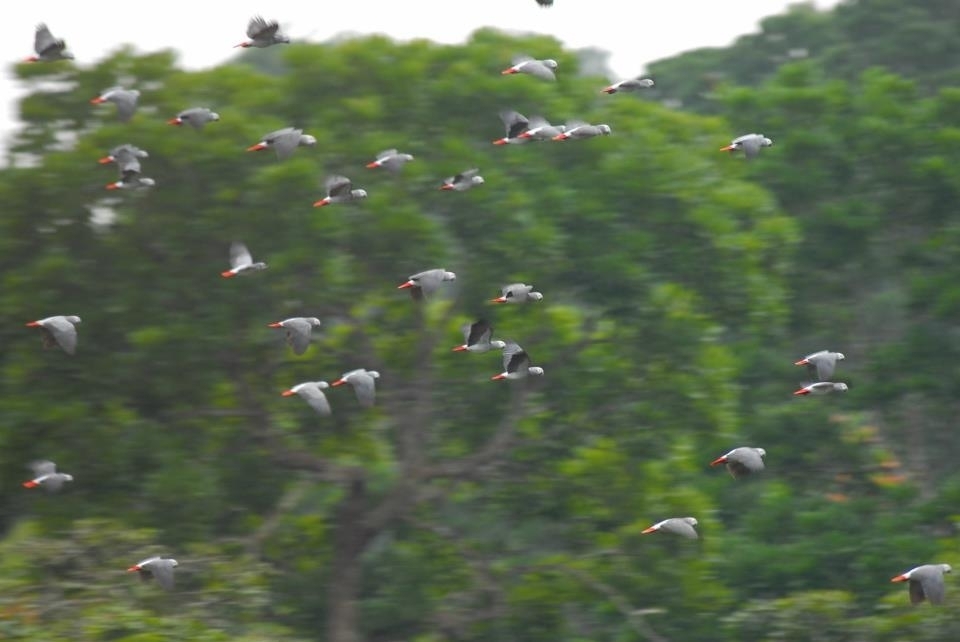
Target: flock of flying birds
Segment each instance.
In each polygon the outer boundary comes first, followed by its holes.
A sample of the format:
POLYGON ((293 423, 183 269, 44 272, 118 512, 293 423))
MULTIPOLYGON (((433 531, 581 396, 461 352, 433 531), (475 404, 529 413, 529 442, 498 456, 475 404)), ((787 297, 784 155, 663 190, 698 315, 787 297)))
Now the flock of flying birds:
MULTIPOLYGON (((513 110, 500 112, 506 135, 492 142, 497 145, 520 144, 535 141, 582 139, 611 134, 609 125, 572 121, 556 127, 540 116, 528 118, 513 110)), ((479 353, 501 350, 504 370, 490 378, 511 380, 544 374, 543 367, 533 366, 529 354, 516 342, 493 339, 493 327, 484 318, 462 326, 464 342, 452 350, 479 353)), ((350 383, 360 405, 366 409, 374 405, 378 372, 361 368, 347 372, 334 382, 318 381, 300 383, 280 393, 284 396, 298 395, 320 415, 332 414, 324 389, 350 383)), ((821 349, 795 362, 796 366, 805 366, 815 382, 802 385, 793 395, 821 395, 848 390, 847 383, 831 381, 838 361, 844 360, 844 354, 821 349)), ((908 581, 911 602, 941 603, 945 593, 943 574, 952 571, 948 563, 919 566, 891 579, 895 582, 908 581)), ((141 175, 140 159, 148 157, 147 152, 127 143, 115 148, 98 162, 118 164, 121 179, 105 186, 109 189, 137 189, 155 186, 155 180, 141 175)), ((69 355, 75 354, 80 317, 60 315, 26 323, 41 330, 44 348, 58 346, 69 355)), ((316 138, 290 127, 269 133, 246 151, 273 150, 280 161, 290 157, 299 146, 315 146, 316 138)), ((766 452, 763 448, 738 447, 711 462, 712 466, 723 464, 735 479, 763 471, 766 452)), ((456 280, 456 274, 440 267, 409 276, 398 288, 409 289, 414 301, 426 300, 446 283, 456 280)), ((270 328, 284 329, 287 344, 296 355, 302 355, 310 345, 312 330, 322 322, 314 317, 295 317, 268 324, 270 328)), ((235 46, 260 48, 291 42, 275 21, 256 16, 249 21, 246 33, 249 39, 235 46)), ((366 190, 353 188, 351 179, 335 174, 324 181, 326 195, 314 203, 314 208, 366 199, 366 190)), ((73 58, 62 39, 56 39, 45 25, 39 24, 35 36, 35 54, 24 62, 50 62, 73 58)), ((173 589, 176 559, 152 556, 128 568, 148 580, 151 576, 165 589, 173 589)), ((556 60, 517 56, 502 75, 523 74, 547 81, 555 80, 556 60)), ((90 101, 94 104, 113 102, 122 123, 130 120, 136 111, 139 94, 138 90, 112 87, 90 101)), ((53 492, 74 477, 57 471, 53 461, 33 462, 34 478, 22 484, 28 488, 42 487, 53 492)), ((220 274, 227 278, 261 271, 269 267, 263 262, 255 262, 245 244, 234 242, 230 248, 230 269, 220 274)), ((645 534, 661 531, 689 538, 698 538, 695 517, 676 517, 657 522, 641 532, 645 534)), ((720 151, 742 152, 747 159, 755 158, 762 148, 772 146, 772 140, 761 134, 751 133, 734 139, 720 151)), ((527 304, 544 299, 531 285, 515 283, 504 286, 494 303, 527 304)), ((184 110, 167 122, 172 125, 188 124, 198 130, 221 117, 204 106, 184 110)), ((464 191, 485 183, 477 168, 472 168, 445 179, 439 190, 464 191)), ((382 152, 365 167, 399 172, 414 156, 391 149, 382 152)), ((608 94, 646 89, 655 85, 652 79, 639 77, 620 81, 601 90, 608 94)), ((554 0, 536 0, 542 6, 551 6, 554 0)))

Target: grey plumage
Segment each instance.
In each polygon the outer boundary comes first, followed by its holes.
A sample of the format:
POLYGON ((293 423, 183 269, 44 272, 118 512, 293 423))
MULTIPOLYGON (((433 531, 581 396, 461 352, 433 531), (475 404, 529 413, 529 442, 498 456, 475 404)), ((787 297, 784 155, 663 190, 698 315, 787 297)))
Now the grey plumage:
POLYGON ((721 149, 721 151, 732 151, 730 152, 742 151, 747 159, 754 159, 759 153, 761 148, 768 147, 773 145, 773 141, 761 134, 751 133, 734 139, 731 144, 721 149))
POLYGON ((332 412, 326 396, 322 390, 329 388, 329 384, 325 381, 318 381, 316 382, 304 382, 296 385, 281 394, 284 396, 289 396, 296 394, 306 401, 317 413, 323 416, 329 416, 332 412))
POLYGON ((612 94, 622 91, 637 91, 654 86, 654 81, 648 78, 638 77, 635 78, 623 80, 608 86, 602 92, 612 94))
POLYGON ((28 488, 41 487, 50 492, 55 492, 61 489, 64 483, 69 481, 73 481, 73 476, 69 474, 57 472, 55 463, 47 460, 36 461, 31 462, 29 466, 33 470, 34 476, 31 480, 23 483, 23 486, 28 488))
POLYGON ((358 201, 367 198, 367 191, 363 189, 356 189, 352 187, 352 181, 347 177, 340 175, 332 175, 324 180, 324 188, 326 192, 326 196, 314 203, 314 207, 318 207, 334 203, 344 203, 358 201))
POLYGON ((932 604, 940 604, 944 601, 945 591, 944 574, 952 572, 952 567, 948 564, 932 564, 916 567, 891 579, 892 582, 909 582, 909 592, 911 604, 918 604, 926 599, 932 604))
POLYGON ((542 293, 533 290, 533 286, 522 283, 513 283, 501 287, 501 296, 492 300, 492 302, 514 304, 520 304, 530 302, 539 301, 543 299, 542 293))
POLYGON ((794 363, 799 366, 807 366, 808 371, 812 377, 815 377, 817 381, 827 381, 832 377, 837 362, 845 359, 844 354, 839 352, 833 352, 826 350, 821 350, 810 354, 794 363))
POLYGON ((46 25, 42 23, 36 26, 34 44, 34 50, 36 55, 27 60, 31 62, 50 62, 74 58, 73 54, 66 51, 66 45, 64 40, 55 38, 46 25))
POLYGON ((208 122, 215 122, 220 120, 220 115, 205 107, 194 107, 179 112, 177 116, 169 121, 170 124, 179 125, 186 123, 198 130, 202 129, 208 122))
POLYGON ((546 59, 538 60, 526 55, 521 55, 513 58, 511 67, 503 70, 502 74, 507 75, 521 73, 531 75, 544 80, 555 80, 555 75, 554 70, 558 67, 558 63, 552 59, 546 59))
POLYGON ((464 343, 451 349, 454 351, 466 351, 480 353, 484 353, 494 349, 502 349, 506 347, 506 343, 500 340, 492 340, 493 326, 484 319, 480 319, 472 323, 468 323, 461 326, 461 331, 464 337, 464 343))
POLYGON ((246 29, 246 35, 250 40, 239 44, 235 47, 249 48, 248 47, 262 48, 277 44, 284 44, 290 42, 290 38, 280 31, 278 21, 274 20, 267 20, 258 15, 251 18, 246 29))
POLYGON ((367 164, 367 168, 372 168, 381 167, 395 173, 399 171, 406 163, 414 160, 414 156, 410 154, 397 152, 396 148, 382 151, 378 154, 375 161, 367 164))
POLYGON ((267 269, 268 265, 263 262, 254 262, 251 254, 248 249, 243 243, 234 241, 230 247, 230 259, 231 269, 221 273, 222 276, 229 277, 267 269))
POLYGON ((178 565, 178 560, 156 556, 150 558, 144 559, 128 569, 128 572, 137 571, 142 581, 148 581, 153 577, 161 587, 168 591, 174 589, 174 570, 178 565))
POLYGON ((690 539, 697 539, 699 536, 694 527, 698 525, 698 519, 691 517, 677 517, 664 520, 642 531, 643 534, 659 531, 678 535, 690 539))
POLYGON ((484 178, 480 176, 478 168, 472 168, 445 179, 440 189, 445 190, 465 191, 473 187, 484 183, 484 178))
POLYGON ((419 301, 423 300, 437 291, 444 282, 451 282, 456 280, 456 274, 443 268, 437 268, 428 270, 409 276, 407 281, 399 286, 398 289, 405 289, 409 288, 411 296, 414 300, 419 301))
POLYGON ((375 382, 380 376, 379 372, 375 371, 370 371, 361 368, 350 371, 344 374, 336 381, 331 385, 336 386, 346 384, 350 384, 353 388, 357 399, 361 407, 368 408, 374 406, 376 393, 375 382))
POLYGON ((121 122, 126 122, 131 119, 137 107, 140 94, 139 90, 133 89, 128 90, 122 87, 116 86, 103 91, 99 96, 90 101, 94 104, 101 104, 105 102, 113 102, 116 106, 118 118, 121 122))
POLYGON ((522 114, 514 110, 503 110, 498 114, 505 128, 505 136, 493 142, 498 145, 522 143, 527 142, 526 139, 521 137, 529 128, 529 119, 522 114))
POLYGON ((290 158, 298 146, 316 146, 316 139, 313 135, 304 134, 302 129, 288 127, 265 134, 258 143, 249 147, 246 151, 257 151, 272 148, 280 161, 290 158))
POLYGON ((711 465, 725 464, 728 471, 735 479, 739 478, 762 471, 765 467, 764 460, 766 453, 765 449, 761 448, 747 447, 738 447, 713 461, 711 465))
POLYGON ((45 348, 58 346, 69 355, 75 355, 77 340, 77 332, 75 325, 81 323, 80 317, 75 315, 65 316, 61 315, 50 317, 27 323, 27 327, 36 327, 40 329, 42 341, 45 348))
POLYGON ((606 124, 598 124, 594 125, 581 121, 571 121, 566 124, 563 132, 554 137, 554 140, 563 140, 572 139, 577 140, 590 138, 600 136, 609 135, 612 131, 610 127, 606 124))
POLYGON ((278 322, 269 324, 269 327, 280 328, 284 329, 287 343, 295 354, 302 355, 307 349, 310 343, 313 327, 320 327, 321 322, 318 318, 312 317, 308 318, 304 317, 294 317, 278 322))
POLYGON ((531 375, 540 376, 544 374, 543 368, 531 365, 532 361, 528 353, 517 343, 513 341, 508 341, 503 349, 502 357, 503 363, 503 372, 490 378, 494 380, 508 379, 511 380, 524 378, 531 375))

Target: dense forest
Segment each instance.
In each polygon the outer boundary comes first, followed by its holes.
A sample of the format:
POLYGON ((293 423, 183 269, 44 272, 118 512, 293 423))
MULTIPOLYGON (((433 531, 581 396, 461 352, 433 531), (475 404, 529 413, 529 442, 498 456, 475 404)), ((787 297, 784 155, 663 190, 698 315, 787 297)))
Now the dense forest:
POLYGON ((932 642, 960 639, 959 592, 948 582, 946 604, 911 606, 905 587, 889 578, 924 563, 959 563, 960 442, 950 433, 960 387, 960 227, 954 214, 960 190, 960 85, 955 2, 847 1, 828 13, 800 5, 725 49, 692 52, 650 65, 656 87, 638 94, 599 92, 612 79, 580 72, 578 55, 547 36, 510 36, 485 28, 457 47, 371 37, 252 51, 210 71, 183 72, 171 50, 141 55, 125 48, 94 64, 18 65, 15 73, 34 90, 21 103, 22 124, 0 177, 0 418, 0 638, 15 640, 259 642, 587 641, 932 642), (609 137, 498 146, 503 109, 610 125, 609 137), (464 322, 491 320, 495 337, 519 341, 546 375, 517 381, 489 381, 502 368, 500 353, 454 353, 464 322), (328 418, 281 392, 302 381, 334 380, 355 367, 380 371, 376 407, 361 408, 347 386, 326 391, 334 413, 328 418), (791 395, 807 376, 793 361, 820 348, 844 352, 836 377, 849 392, 809 398, 791 395), (148 150, 142 169, 158 183, 146 191, 104 190, 117 171, 96 161, 122 142, 148 150), (29 321, 57 314, 82 316, 76 355, 44 348, 29 321), (271 130, 297 126, 318 139, 286 159, 243 151, 271 130), (767 470, 737 481, 710 462, 735 446, 764 447, 767 470), (422 304, 396 288, 411 274, 437 266, 456 272, 457 279, 422 304), (139 581, 124 569, 153 553, 178 559, 174 591, 139 581), (296 357, 270 323, 295 315, 322 319, 307 353, 296 357), (129 123, 89 99, 115 83, 140 89, 140 108, 129 123), (558 60, 557 82, 499 74, 516 52, 558 60), (51 459, 75 479, 57 493, 21 487, 35 459, 51 459), (332 174, 345 174, 370 195, 361 202, 312 208, 332 174), (240 240, 270 268, 242 278, 222 279, 232 241, 240 240), (757 131, 775 142, 750 161, 717 151, 737 135, 757 131), (690 515, 699 520, 697 541, 641 532, 664 518, 690 515), (532 282, 545 298, 524 306, 493 306, 502 284, 532 282), (221 118, 199 131, 166 121, 191 106, 210 106, 221 118), (389 147, 415 156, 398 174, 363 167, 389 147), (442 179, 477 166, 486 182, 466 192, 438 190, 442 179))

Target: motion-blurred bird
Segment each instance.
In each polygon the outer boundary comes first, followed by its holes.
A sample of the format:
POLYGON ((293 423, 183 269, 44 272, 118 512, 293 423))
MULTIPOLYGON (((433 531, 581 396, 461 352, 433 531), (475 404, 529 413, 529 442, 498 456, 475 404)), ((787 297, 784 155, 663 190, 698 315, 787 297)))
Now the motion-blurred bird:
POLYGON ((603 93, 612 94, 622 91, 637 91, 654 86, 654 81, 648 78, 638 77, 620 81, 610 85, 603 89, 603 93))
POLYGON ((274 20, 267 21, 261 16, 255 16, 250 19, 247 27, 246 34, 249 39, 234 46, 234 47, 249 48, 249 47, 262 48, 277 44, 283 44, 290 43, 290 38, 282 33, 280 30, 278 21, 274 20))
POLYGON ((294 395, 298 395, 303 399, 319 414, 323 416, 328 416, 332 414, 331 408, 323 390, 330 387, 326 381, 319 381, 315 382, 304 382, 296 385, 280 394, 286 397, 294 395))
POLYGON ((821 350, 817 352, 812 353, 797 361, 793 365, 802 366, 807 366, 808 371, 812 377, 816 377, 817 381, 826 381, 830 379, 834 372, 837 361, 845 360, 844 354, 839 352, 833 352, 826 350, 821 350))
POLYGON ((518 304, 543 300, 543 294, 532 290, 534 286, 521 283, 514 283, 501 287, 501 296, 490 300, 494 303, 499 303, 518 304))
POLYGON ((179 126, 185 123, 190 125, 197 130, 202 129, 208 122, 220 121, 220 115, 204 107, 193 107, 180 112, 176 117, 169 120, 167 124, 179 126))
POLYGON ((493 141, 493 144, 499 145, 523 143, 528 141, 520 136, 529 129, 529 119, 519 112, 512 110, 500 111, 499 116, 505 127, 506 135, 502 138, 493 141))
POLYGON ((148 581, 151 577, 155 579, 160 586, 168 591, 174 589, 174 569, 179 565, 176 559, 154 556, 143 560, 127 569, 128 572, 132 572, 137 571, 142 581, 148 581))
POLYGON ((945 591, 944 574, 952 572, 952 567, 948 564, 933 564, 919 566, 892 578, 890 582, 909 582, 909 596, 912 604, 918 604, 926 599, 932 604, 941 604, 944 599, 945 591))
POLYGON ((472 168, 445 179, 439 189, 444 190, 465 191, 473 187, 484 183, 484 178, 479 174, 479 168, 472 168))
POLYGON ((738 447, 711 462, 711 466, 725 464, 728 471, 735 479, 759 472, 765 468, 764 459, 766 452, 764 448, 744 447, 738 447))
POLYGON ((263 262, 253 262, 252 256, 247 247, 242 242, 233 242, 230 247, 230 259, 231 269, 221 273, 221 277, 230 278, 239 275, 246 274, 267 269, 268 265, 263 262))
POLYGON ((453 348, 452 351, 466 351, 478 353, 484 353, 494 349, 505 349, 506 343, 501 340, 491 339, 493 332, 493 326, 483 318, 472 323, 468 323, 461 326, 461 331, 464 337, 464 343, 453 348))
POLYGON ((342 375, 338 380, 330 384, 335 387, 345 384, 350 384, 353 388, 357 399, 362 407, 367 408, 374 406, 376 390, 375 387, 375 382, 380 376, 379 372, 375 371, 370 371, 361 368, 350 371, 342 375))
POLYGON ((747 159, 755 158, 760 152, 761 148, 768 147, 773 145, 773 141, 761 134, 751 133, 734 139, 731 144, 720 149, 720 151, 729 151, 731 152, 742 151, 747 159))
POLYGON ((324 185, 326 196, 313 204, 314 207, 322 207, 334 203, 341 203, 354 202, 367 198, 367 191, 363 189, 353 189, 351 180, 345 176, 337 175, 332 175, 325 180, 324 185))
POLYGON ((502 380, 506 379, 511 380, 524 378, 528 376, 541 376, 545 373, 542 367, 531 366, 531 360, 527 352, 515 342, 510 341, 503 349, 503 365, 504 371, 499 374, 492 376, 490 380, 502 380))
POLYGON ((556 126, 552 125, 544 118, 540 116, 532 116, 529 120, 529 125, 526 131, 523 132, 517 137, 522 140, 527 139, 538 141, 544 141, 553 139, 557 136, 565 132, 565 126, 556 126))
POLYGON ((102 157, 97 161, 101 164, 107 164, 115 162, 122 168, 127 167, 131 167, 140 168, 138 159, 150 157, 148 152, 130 144, 122 144, 112 149, 107 156, 102 157))
POLYGON ((57 491, 62 487, 65 482, 73 481, 73 476, 69 474, 57 472, 55 462, 43 460, 30 463, 30 467, 34 472, 34 477, 30 480, 23 482, 23 486, 27 488, 34 488, 41 487, 48 491, 53 492, 57 491))
POLYGON ((318 318, 312 317, 308 318, 304 317, 292 317, 279 322, 270 323, 267 327, 276 328, 284 328, 287 343, 295 354, 302 355, 308 348, 310 343, 313 327, 321 327, 321 322, 318 318))
POLYGON ((642 531, 642 534, 647 534, 658 531, 679 535, 686 538, 695 539, 699 537, 697 532, 694 527, 698 525, 698 519, 691 517, 681 517, 677 518, 670 518, 657 523, 642 531))
POLYGON ((41 23, 36 26, 34 44, 35 55, 28 57, 23 61, 28 63, 39 62, 52 62, 60 60, 74 59, 74 55, 66 51, 66 45, 64 40, 55 38, 45 24, 41 23))
POLYGON ((396 148, 382 151, 378 154, 375 160, 367 164, 366 167, 372 169, 382 167, 392 172, 398 172, 408 162, 414 160, 414 156, 410 154, 397 152, 396 148))
POLYGON ((116 105, 118 118, 121 122, 126 122, 130 120, 136 110, 140 94, 139 90, 133 89, 129 90, 121 87, 113 87, 103 91, 98 97, 89 100, 91 104, 101 104, 107 102, 111 102, 116 105))
POLYGON ((500 73, 503 75, 509 75, 521 73, 531 75, 546 80, 555 80, 555 75, 554 70, 558 67, 558 63, 552 59, 546 59, 538 60, 526 55, 521 55, 515 57, 512 61, 512 65, 500 73))
POLYGON ((456 280, 456 274, 441 268, 437 268, 428 270, 409 276, 407 281, 398 286, 398 289, 410 289, 410 293, 412 298, 417 301, 423 300, 431 295, 438 290, 442 283, 447 282, 451 282, 456 280))
POLYGON ((54 316, 27 323, 26 327, 36 327, 40 329, 43 348, 58 346, 69 355, 74 355, 77 343, 77 331, 75 325, 81 323, 80 317, 74 315, 64 316, 54 316))
POLYGON ((142 189, 152 187, 156 185, 156 181, 152 178, 142 176, 140 169, 139 161, 135 161, 135 167, 134 163, 130 163, 125 167, 121 166, 120 179, 112 183, 106 185, 105 189, 110 190, 133 189, 142 189))
POLYGON ((577 140, 609 135, 612 131, 608 124, 600 124, 594 125, 581 121, 569 121, 563 129, 565 130, 552 138, 557 141, 572 139, 577 140))
POLYGON ((274 150, 279 160, 284 160, 290 157, 298 146, 315 146, 317 141, 314 136, 303 133, 302 129, 288 127, 268 133, 257 143, 247 148, 247 152, 264 150, 269 148, 274 150))
POLYGON ((848 384, 841 382, 836 382, 823 381, 805 385, 793 393, 795 395, 822 395, 834 392, 844 392, 848 390, 848 384))

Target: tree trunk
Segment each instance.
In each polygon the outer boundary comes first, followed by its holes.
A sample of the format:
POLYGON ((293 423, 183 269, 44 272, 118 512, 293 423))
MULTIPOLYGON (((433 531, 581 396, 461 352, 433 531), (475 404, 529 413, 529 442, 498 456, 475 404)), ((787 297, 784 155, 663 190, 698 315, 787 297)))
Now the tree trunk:
POLYGON ((365 481, 357 479, 348 486, 347 495, 337 509, 335 517, 334 551, 328 584, 327 607, 327 642, 361 642, 362 638, 359 628, 358 603, 362 580, 362 556, 369 539, 363 520, 366 503, 365 481))

